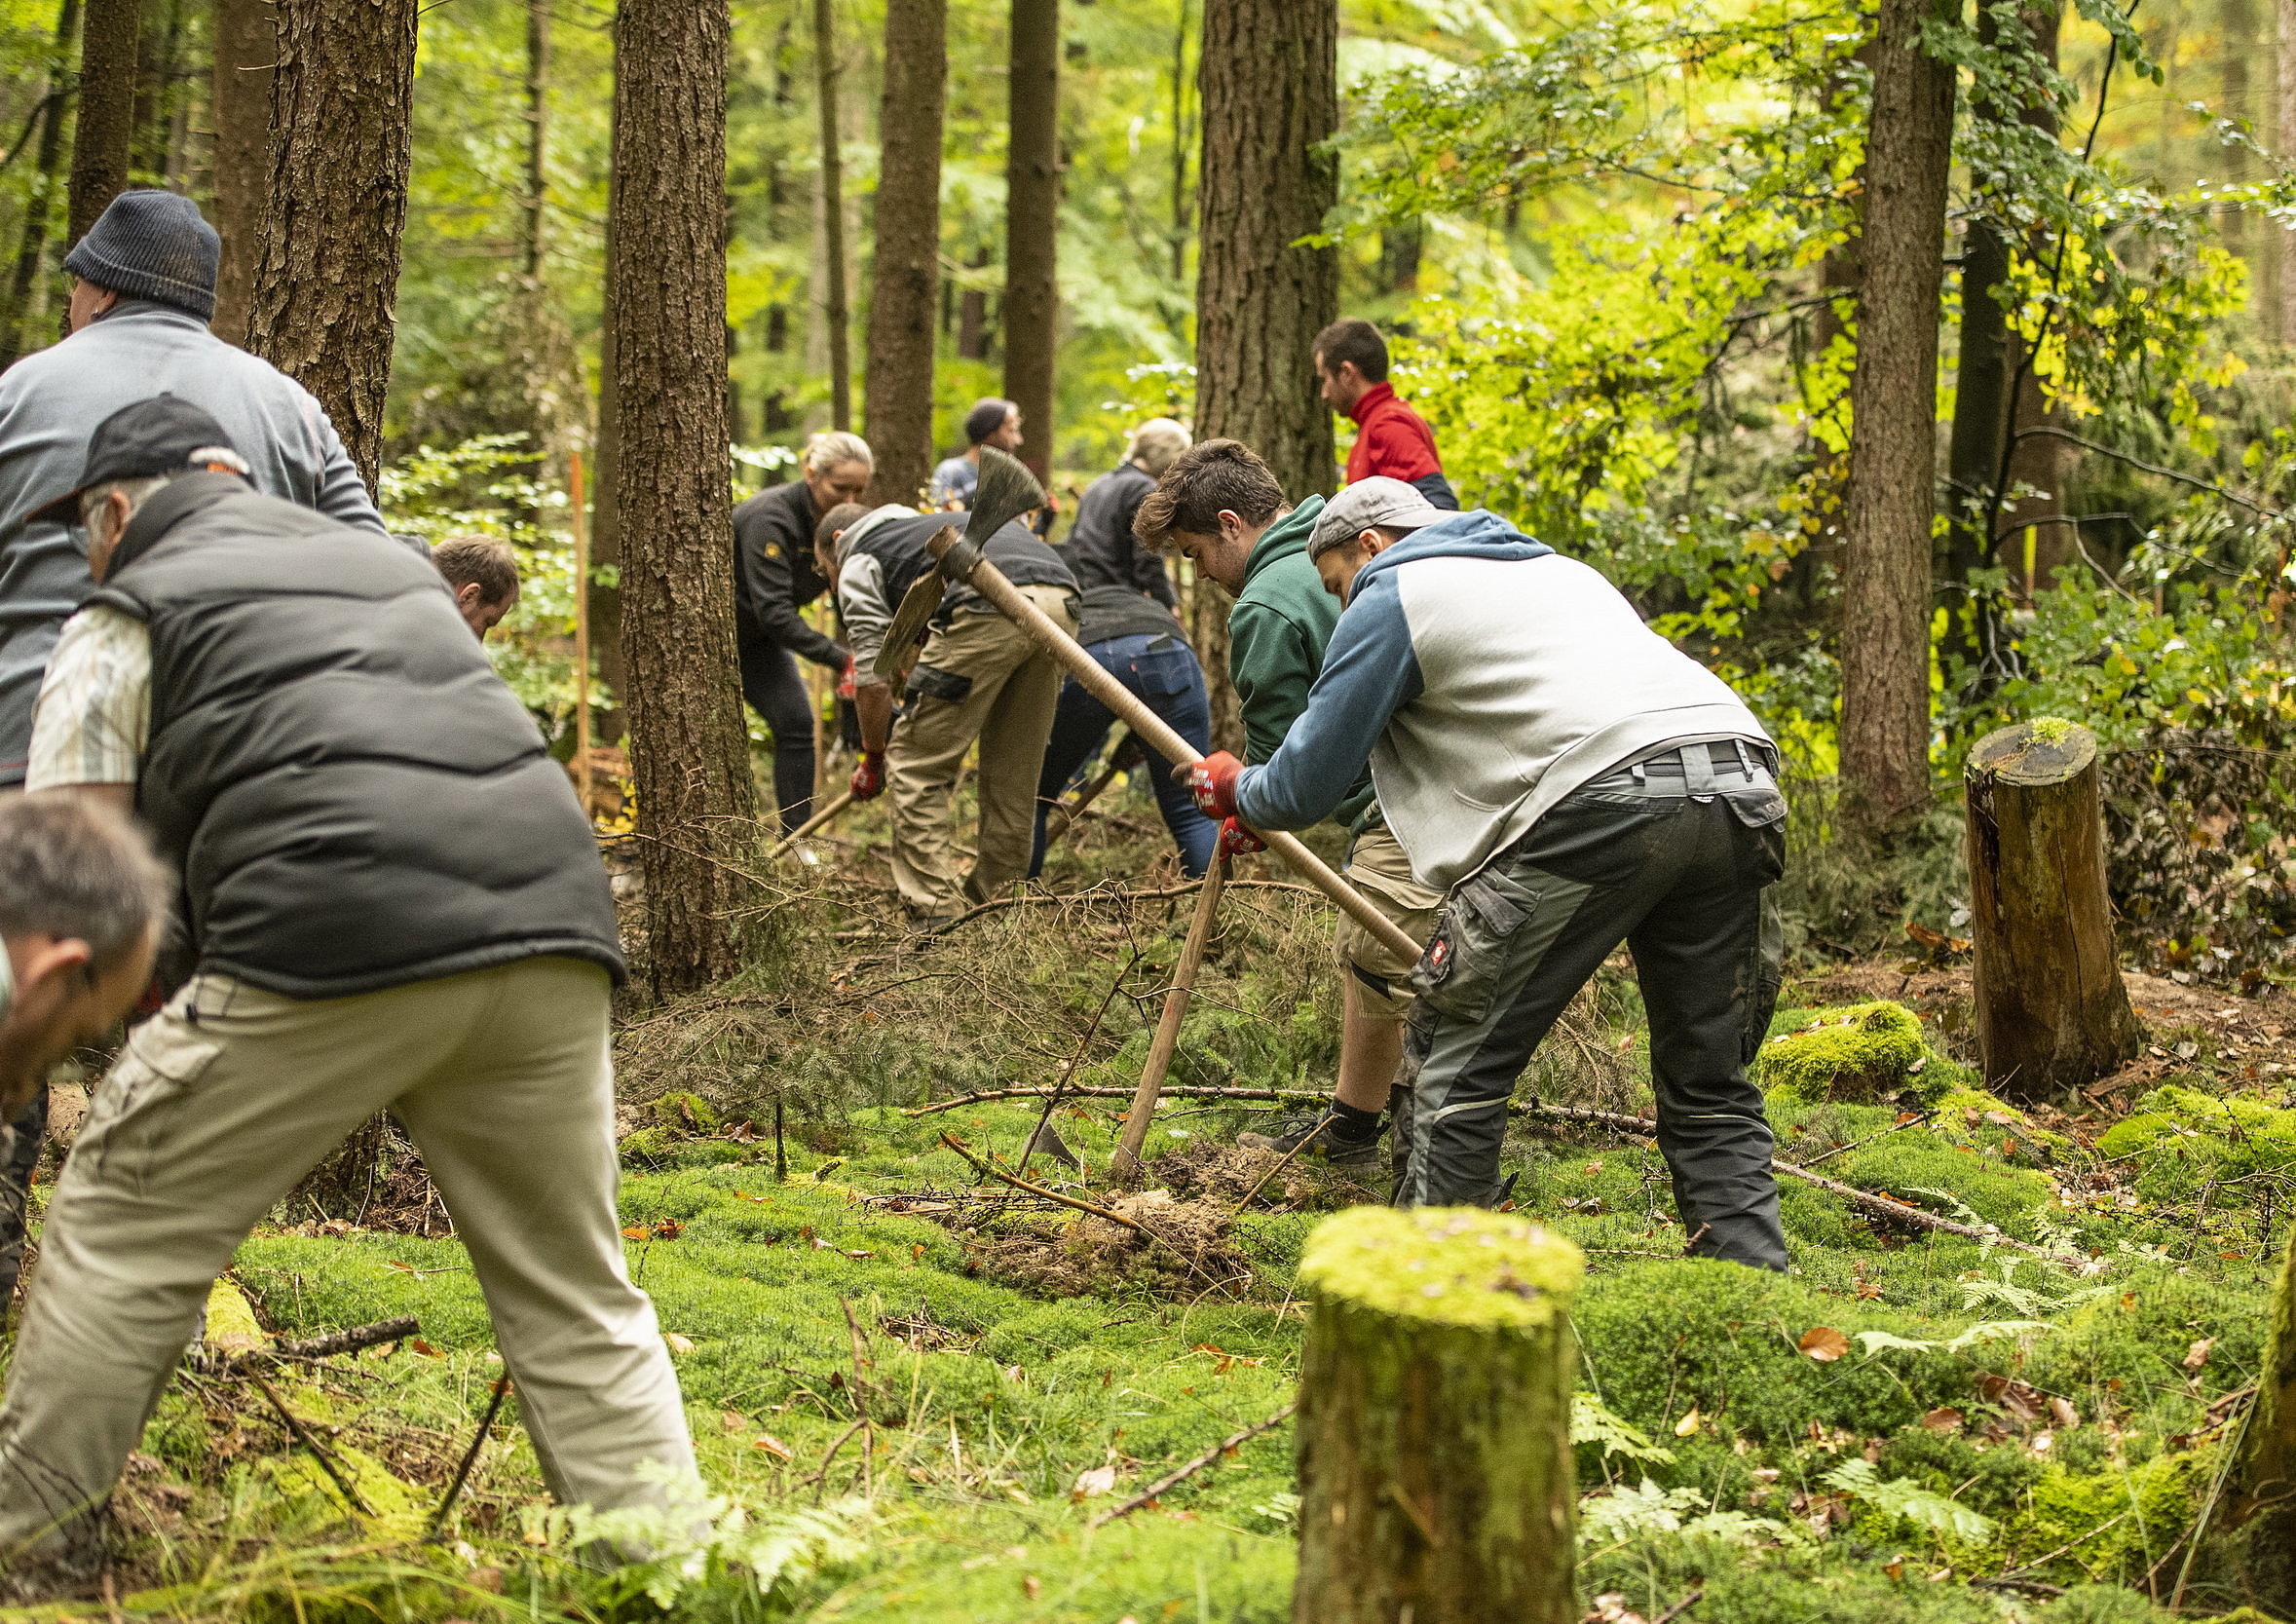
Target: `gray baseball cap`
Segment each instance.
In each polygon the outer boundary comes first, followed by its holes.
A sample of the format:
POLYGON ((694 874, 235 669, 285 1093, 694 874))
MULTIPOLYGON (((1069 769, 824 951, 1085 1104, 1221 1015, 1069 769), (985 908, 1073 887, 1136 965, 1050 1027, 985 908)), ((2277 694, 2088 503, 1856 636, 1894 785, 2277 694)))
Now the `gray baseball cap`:
POLYGON ((1374 526, 1412 531, 1432 524, 1447 516, 1411 485, 1390 477, 1372 476, 1348 485, 1325 505, 1313 528, 1307 549, 1310 558, 1318 557, 1374 526))

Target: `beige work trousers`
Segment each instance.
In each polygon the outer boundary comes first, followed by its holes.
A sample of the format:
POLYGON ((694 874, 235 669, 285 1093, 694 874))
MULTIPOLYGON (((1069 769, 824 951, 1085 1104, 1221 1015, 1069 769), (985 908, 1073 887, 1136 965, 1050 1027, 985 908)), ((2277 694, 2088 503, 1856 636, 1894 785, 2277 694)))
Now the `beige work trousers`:
POLYGON ((560 1501, 609 1508, 662 1501, 661 1485, 638 1476, 647 1462, 683 1475, 695 1464, 681 1398, 650 1301, 628 1280, 617 1220, 607 974, 589 963, 550 956, 347 998, 296 1001, 219 975, 198 976, 135 1033, 99 1088, 49 1206, 33 1288, 0 1411, 0 1567, 63 1532, 77 1545, 91 1528, 79 1515, 104 1503, 200 1321, 210 1285, 253 1225, 361 1122, 389 1108, 416 1142, 471 1259, 542 1472, 560 1501))
MULTIPOLYGON (((1445 894, 1418 884, 1403 848, 1383 820, 1372 823, 1355 839, 1341 875, 1391 922, 1422 945, 1432 933, 1445 894)), ((1414 996, 1408 981, 1416 959, 1405 959, 1348 915, 1341 912, 1335 932, 1335 949, 1342 973, 1352 978, 1360 1009, 1367 1018, 1399 1024, 1408 1018, 1414 996)))
MULTIPOLYGON (((1033 849, 1035 794, 1063 679, 1063 668, 1017 625, 997 613, 960 611, 926 642, 918 662, 946 677, 970 681, 961 699, 916 692, 889 740, 887 763, 892 830, 891 868, 905 906, 919 915, 951 915, 991 897, 1027 874, 1033 849), (964 755, 977 737, 981 743, 977 781, 980 814, 975 862, 968 877, 960 875, 952 828, 954 793, 964 755)), ((1022 586, 1017 589, 1072 637, 1077 626, 1073 593, 1061 587, 1022 586)))

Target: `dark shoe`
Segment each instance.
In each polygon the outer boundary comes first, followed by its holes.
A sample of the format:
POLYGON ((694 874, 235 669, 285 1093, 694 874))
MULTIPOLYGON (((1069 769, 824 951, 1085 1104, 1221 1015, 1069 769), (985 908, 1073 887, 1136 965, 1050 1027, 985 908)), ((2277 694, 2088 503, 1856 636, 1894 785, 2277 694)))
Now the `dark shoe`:
POLYGON ((1319 1157, 1334 1167, 1372 1166, 1377 1161, 1377 1138, 1356 1141, 1338 1137, 1336 1123, 1327 1121, 1328 1112, 1314 1112, 1284 1119, 1274 1135, 1249 1131, 1239 1134, 1236 1142, 1241 1148, 1273 1152, 1289 1155, 1295 1152, 1319 1157))

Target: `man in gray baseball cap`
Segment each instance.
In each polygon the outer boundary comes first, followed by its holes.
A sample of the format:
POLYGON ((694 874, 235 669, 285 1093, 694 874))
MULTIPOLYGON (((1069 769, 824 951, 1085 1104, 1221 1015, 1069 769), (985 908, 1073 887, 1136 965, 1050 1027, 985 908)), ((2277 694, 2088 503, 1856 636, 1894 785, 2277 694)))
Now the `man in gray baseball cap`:
POLYGON ((1415 487, 1394 478, 1374 475, 1347 486, 1326 504, 1311 533, 1307 550, 1312 561, 1373 530, 1383 532, 1390 542, 1446 518, 1446 512, 1434 507, 1415 487))

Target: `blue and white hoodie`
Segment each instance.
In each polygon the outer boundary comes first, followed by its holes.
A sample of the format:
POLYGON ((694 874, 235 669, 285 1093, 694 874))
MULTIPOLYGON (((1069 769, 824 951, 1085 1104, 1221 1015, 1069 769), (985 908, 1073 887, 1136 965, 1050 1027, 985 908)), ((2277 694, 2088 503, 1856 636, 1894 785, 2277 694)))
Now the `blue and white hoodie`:
POLYGON ((1241 774, 1236 802, 1243 820, 1261 829, 1301 829, 1331 813, 1369 759, 1380 807, 1422 885, 1447 890, 1513 843, 1565 795, 1621 763, 1675 742, 1734 737, 1768 742, 1757 720, 1726 684, 1643 624, 1634 608, 1599 572, 1521 535, 1494 513, 1479 510, 1445 518, 1380 552, 1358 574, 1303 712, 1270 759, 1241 774))

